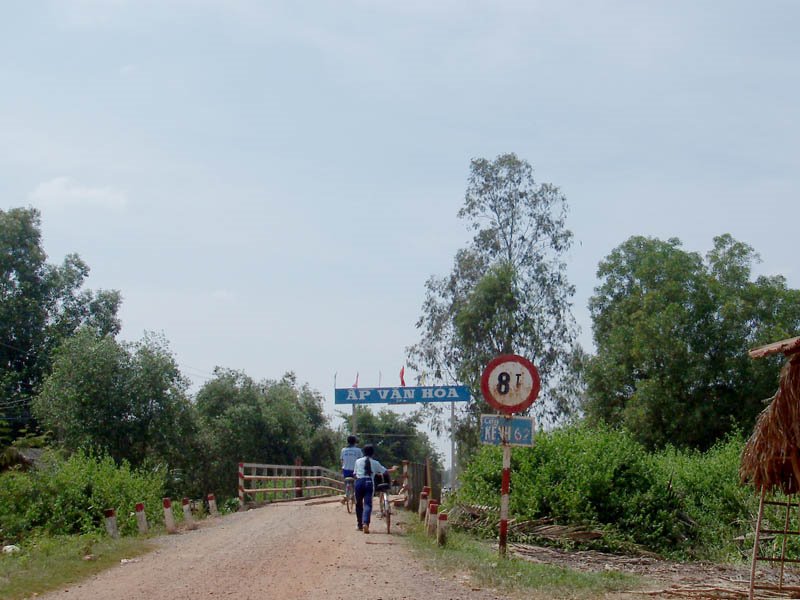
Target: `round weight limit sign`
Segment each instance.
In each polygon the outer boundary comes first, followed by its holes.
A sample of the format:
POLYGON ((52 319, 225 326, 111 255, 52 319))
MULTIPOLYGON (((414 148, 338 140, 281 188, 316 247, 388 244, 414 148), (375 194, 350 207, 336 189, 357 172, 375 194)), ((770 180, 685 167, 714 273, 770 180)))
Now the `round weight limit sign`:
POLYGON ((541 385, 538 370, 530 361, 521 356, 509 354, 497 356, 489 362, 483 372, 481 379, 481 390, 486 401, 493 407, 502 412, 509 414, 520 412, 528 408, 534 401, 538 395, 541 385))

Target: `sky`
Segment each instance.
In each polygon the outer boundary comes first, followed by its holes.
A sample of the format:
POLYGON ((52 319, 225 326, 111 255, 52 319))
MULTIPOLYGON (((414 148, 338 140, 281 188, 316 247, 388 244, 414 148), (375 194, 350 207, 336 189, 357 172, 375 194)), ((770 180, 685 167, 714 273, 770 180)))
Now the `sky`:
POLYGON ((471 160, 513 152, 533 166, 537 181, 557 185, 567 199, 575 243, 567 257, 569 281, 575 285, 574 310, 585 349, 593 348, 587 303, 597 283, 597 264, 630 236, 678 237, 688 251, 708 252, 716 235, 727 233, 753 246, 762 258, 758 274, 784 274, 791 288, 800 288, 800 276, 794 250, 800 214, 800 35, 800 3, 785 1, 441 1, 69 0, 12 0, 4 4, 0 28, 0 209, 31 205, 41 210, 43 242, 51 263, 75 251, 91 266, 87 288, 121 290, 122 339, 138 340, 148 331, 163 333, 194 390, 211 377, 215 365, 243 371, 255 379, 278 379, 289 370, 324 396, 325 411, 340 425, 332 389, 351 386, 358 372, 360 386, 397 385, 408 347, 416 342, 427 278, 449 274, 456 251, 469 243, 467 223, 459 219, 471 160))

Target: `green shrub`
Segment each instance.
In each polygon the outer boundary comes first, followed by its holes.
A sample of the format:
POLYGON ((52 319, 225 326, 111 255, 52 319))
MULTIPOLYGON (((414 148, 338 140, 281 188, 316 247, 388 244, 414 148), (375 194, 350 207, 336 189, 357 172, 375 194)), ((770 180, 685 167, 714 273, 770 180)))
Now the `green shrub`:
POLYGON ((40 467, 28 473, 13 472, 0 475, 0 539, 18 539, 31 530, 39 530, 54 535, 89 533, 104 530, 103 510, 110 508, 116 509, 118 526, 122 535, 136 532, 135 503, 144 502, 149 522, 161 521, 161 503, 164 487, 163 473, 132 470, 126 462, 118 466, 109 456, 102 457, 83 452, 79 452, 66 459, 59 458, 54 452, 48 455, 40 467))
POLYGON ((689 552, 711 558, 735 558, 741 551, 734 544, 734 538, 752 533, 754 520, 758 507, 758 500, 751 487, 740 485, 738 470, 744 441, 734 436, 718 443, 704 453, 696 451, 668 449, 653 456, 656 467, 662 473, 661 477, 671 480, 675 493, 681 497, 686 516, 697 524, 695 530, 694 547, 689 552))
POLYGON ((37 496, 33 476, 20 471, 10 471, 0 474, 0 541, 17 540, 21 533, 32 528, 37 515, 39 511, 37 505, 37 496))
MULTIPOLYGON (((538 435, 534 448, 514 448, 512 454, 511 498, 510 511, 515 518, 523 520, 551 517, 559 523, 604 529, 607 547, 631 542, 664 554, 710 558, 727 558, 736 553, 733 538, 750 530, 754 498, 752 491, 738 484, 738 468, 743 441, 732 438, 705 453, 668 450, 656 454, 650 453, 625 432, 602 427, 594 428, 578 425, 538 435)), ((501 448, 483 447, 461 476, 461 487, 454 501, 498 507, 501 482, 501 448)))

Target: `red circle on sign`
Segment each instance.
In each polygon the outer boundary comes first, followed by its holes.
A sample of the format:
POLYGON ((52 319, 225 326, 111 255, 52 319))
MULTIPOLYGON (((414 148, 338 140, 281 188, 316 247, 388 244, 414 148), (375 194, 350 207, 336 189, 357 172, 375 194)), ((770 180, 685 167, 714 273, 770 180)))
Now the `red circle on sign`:
POLYGON ((533 404, 539 393, 541 385, 539 374, 535 366, 527 359, 518 355, 508 354, 498 356, 491 360, 483 371, 481 379, 481 389, 485 400, 493 407, 502 412, 510 414, 523 411, 533 404))

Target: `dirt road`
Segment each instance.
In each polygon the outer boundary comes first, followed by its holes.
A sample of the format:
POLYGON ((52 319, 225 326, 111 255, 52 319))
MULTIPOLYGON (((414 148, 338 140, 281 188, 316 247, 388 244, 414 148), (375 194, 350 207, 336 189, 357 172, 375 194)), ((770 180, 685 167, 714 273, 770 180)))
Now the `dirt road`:
MULTIPOLYGON (((411 599, 442 600, 467 598, 481 600, 507 598, 491 590, 473 589, 464 577, 443 578, 413 559, 402 538, 405 528, 401 522, 391 536, 387 535, 382 521, 373 519, 373 532, 367 535, 356 530, 355 517, 347 514, 338 502, 316 503, 309 502, 276 504, 203 522, 199 529, 156 539, 156 550, 131 562, 127 562, 70 588, 39 597, 48 600, 171 600, 182 598, 234 598, 238 600, 301 599, 351 600, 355 598, 394 600, 411 599)), ((413 514, 405 513, 397 516, 408 520, 413 514)))
MULTIPOLYGON (((512 600, 496 590, 474 588, 466 575, 445 576, 432 572, 412 556, 405 542, 405 522, 417 517, 398 509, 392 535, 386 535, 383 521, 373 519, 373 530, 368 536, 356 530, 354 515, 348 515, 338 501, 281 503, 200 522, 200 529, 154 539, 155 551, 127 562, 64 590, 41 596, 36 600, 171 600, 187 598, 235 598, 239 600, 346 600, 418 600, 512 600)), ((743 564, 736 567, 697 563, 674 563, 646 557, 624 557, 592 552, 567 552, 550 548, 512 546, 513 551, 533 562, 547 563, 586 572, 618 571, 641 575, 641 593, 606 594, 606 598, 630 600, 655 597, 716 598, 745 598, 750 568, 743 564)), ((778 570, 761 567, 757 578, 764 583, 776 583, 778 570)), ((800 572, 787 568, 784 583, 800 587, 800 572)), ((548 596, 528 594, 527 598, 548 596)))

